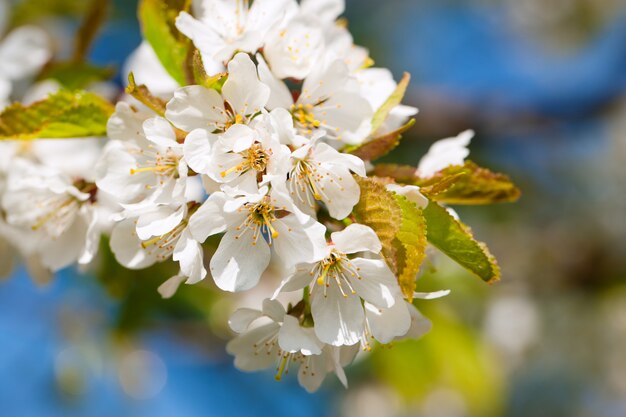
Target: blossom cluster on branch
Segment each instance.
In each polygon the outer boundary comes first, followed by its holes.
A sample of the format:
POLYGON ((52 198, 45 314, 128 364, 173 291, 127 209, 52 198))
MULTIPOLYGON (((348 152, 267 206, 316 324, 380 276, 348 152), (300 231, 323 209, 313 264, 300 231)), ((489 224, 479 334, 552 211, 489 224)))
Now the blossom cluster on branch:
POLYGON ((109 111, 107 102, 87 93, 58 92, 28 107, 13 104, 0 115, 0 137, 22 140, 2 142, 0 163, 1 235, 38 271, 55 271, 76 263, 86 265, 93 261, 102 235, 109 236, 110 247, 118 262, 128 269, 142 269, 171 259, 179 264, 179 273, 158 288, 164 297, 172 297, 181 283, 195 284, 210 276, 220 290, 231 292, 253 290, 262 280, 271 282, 276 291, 259 300, 259 310, 245 308, 235 311, 228 323, 237 335, 227 346, 240 370, 258 370, 275 366, 278 380, 290 367, 298 368, 298 381, 309 391, 317 390, 328 373, 334 373, 346 385, 344 370, 360 349, 369 350, 373 344, 422 336, 431 326, 412 303, 414 298, 435 298, 448 293, 416 293, 415 282, 429 242, 486 281, 498 280, 499 268, 485 246, 476 240, 446 204, 481 204, 516 199, 518 191, 504 175, 493 173, 465 160, 473 131, 437 142, 415 167, 372 163, 396 147, 402 134, 412 125, 417 109, 401 104, 409 77, 396 84, 389 70, 374 67, 366 49, 355 45, 343 19, 344 0, 201 0, 169 22, 163 1, 143 0, 140 9, 147 41, 166 72, 177 87, 169 94, 156 94, 130 77, 127 97, 109 111), (100 112, 107 115, 106 140, 40 139, 97 136, 100 112), (278 301, 287 292, 295 301, 285 305, 278 301), (214 250, 206 243, 213 235, 219 242, 214 250))

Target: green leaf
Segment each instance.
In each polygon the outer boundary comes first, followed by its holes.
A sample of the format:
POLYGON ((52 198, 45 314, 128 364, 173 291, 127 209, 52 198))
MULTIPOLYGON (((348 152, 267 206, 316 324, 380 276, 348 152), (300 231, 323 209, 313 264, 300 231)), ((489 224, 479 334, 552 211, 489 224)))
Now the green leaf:
POLYGON ((207 75, 205 68, 203 64, 201 56, 198 50, 194 48, 192 59, 192 66, 194 79, 196 84, 203 86, 209 89, 214 89, 220 93, 223 85, 227 78, 228 73, 219 73, 212 76, 207 75))
POLYGON ((463 205, 477 205, 516 201, 521 195, 519 188, 512 182, 508 176, 482 168, 468 160, 463 166, 454 166, 448 167, 426 180, 419 180, 415 183, 420 186, 423 194, 433 200, 448 204, 463 205))
POLYGON ((46 67, 42 73, 38 78, 40 80, 49 79, 53 79, 57 81, 65 88, 69 90, 75 90, 84 89, 93 83, 108 80, 113 76, 115 71, 111 68, 104 68, 95 66, 87 63, 66 62, 53 63, 46 67))
POLYGON ((396 250, 397 274, 399 284, 407 300, 412 301, 416 286, 416 277, 425 258, 425 252, 427 243, 426 232, 427 231, 426 222, 421 209, 405 197, 399 195, 395 195, 396 200, 402 211, 402 221, 393 244, 396 250))
POLYGON ((352 154, 364 160, 370 161, 375 160, 384 156, 390 152, 398 146, 402 137, 402 134, 412 127, 415 123, 415 119, 410 119, 409 122, 400 128, 394 131, 369 141, 364 144, 344 149, 344 152, 352 154))
POLYGON ((360 200, 354 208, 353 213, 357 220, 361 223, 370 227, 375 231, 381 242, 383 247, 383 254, 389 265, 394 272, 398 268, 395 259, 395 250, 393 242, 401 224, 402 211, 394 195, 386 190, 384 184, 371 178, 363 178, 355 176, 361 190, 360 200))
POLYGON ((404 197, 391 192, 386 189, 384 183, 374 178, 365 178, 355 177, 361 188, 361 197, 359 202, 355 207, 353 213, 358 222, 367 225, 373 229, 381 241, 383 248, 382 253, 387 263, 396 276, 406 298, 412 300, 415 284, 415 279, 425 255, 426 239, 426 225, 421 209, 404 197))
POLYGON ((375 135, 377 132, 387 119, 391 110, 402 102, 411 78, 409 73, 404 73, 402 80, 398 84, 395 90, 380 108, 375 113, 372 120, 372 127, 371 131, 375 135))
POLYGON ((36 102, 29 106, 25 106, 20 103, 16 103, 6 108, 0 115, 0 139, 8 139, 29 140, 39 138, 74 138, 100 136, 106 136, 107 121, 114 110, 114 105, 94 94, 80 91, 74 92, 64 90, 50 95, 46 99, 36 102))
POLYGON ((500 269, 495 259, 484 244, 475 240, 469 228, 458 221, 448 213, 446 209, 435 202, 431 202, 423 211, 427 226, 427 235, 428 241, 456 262, 488 283, 492 283, 500 280, 500 269))
POLYGON ((164 116, 166 109, 166 102, 160 98, 153 95, 145 85, 137 85, 135 81, 134 74, 131 72, 128 77, 129 84, 126 89, 126 93, 130 95, 139 101, 159 115, 164 116))
POLYGON ((175 20, 179 13, 189 7, 188 1, 174 0, 141 0, 138 12, 144 38, 149 42, 163 66, 172 77, 181 85, 190 84, 190 76, 194 77, 188 71, 188 60, 192 51, 191 42, 178 31, 175 26, 175 20))
POLYGON ((415 185, 420 186, 420 192, 432 200, 447 204, 458 205, 480 205, 516 201, 522 195, 519 189, 505 174, 496 173, 481 167, 468 160, 463 166, 450 166, 428 178, 417 178, 415 167, 406 165, 384 164, 376 165, 373 172, 378 177, 392 179, 399 184, 415 185))

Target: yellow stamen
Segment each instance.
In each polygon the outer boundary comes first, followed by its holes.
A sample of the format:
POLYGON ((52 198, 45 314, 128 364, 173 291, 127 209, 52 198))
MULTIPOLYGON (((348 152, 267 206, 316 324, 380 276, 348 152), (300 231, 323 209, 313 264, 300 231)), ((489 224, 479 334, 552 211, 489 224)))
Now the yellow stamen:
POLYGON ((133 175, 143 172, 164 172, 172 169, 175 167, 168 165, 160 165, 151 167, 146 167, 135 169, 130 169, 130 174, 133 175))
POLYGON ((276 231, 273 227, 271 223, 271 219, 269 217, 267 213, 263 212, 262 215, 264 220, 267 227, 270 231, 273 239, 277 238, 279 235, 278 231, 276 231))
POLYGON ((283 355, 281 359, 281 361, 277 370, 277 374, 276 374, 275 378, 277 381, 281 381, 283 372, 284 372, 288 361, 288 355, 283 355))
POLYGON ((234 172, 243 170, 244 166, 244 164, 243 163, 221 172, 220 175, 223 178, 230 174, 234 172))

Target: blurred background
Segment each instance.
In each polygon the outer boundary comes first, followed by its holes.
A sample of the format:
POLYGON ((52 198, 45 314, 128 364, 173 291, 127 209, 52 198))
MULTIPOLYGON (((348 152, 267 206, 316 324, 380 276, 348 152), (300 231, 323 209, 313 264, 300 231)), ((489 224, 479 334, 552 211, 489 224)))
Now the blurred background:
MULTIPOLYGON (((92 272, 65 271, 45 286, 34 284, 22 268, 0 284, 0 415, 22 417, 75 416, 176 417, 214 416, 417 417, 626 417, 626 1, 615 0, 348 0, 346 16, 357 43, 368 47, 378 66, 390 67, 398 79, 405 70, 414 77, 406 101, 420 108, 417 124, 390 159, 414 165, 433 141, 472 127, 477 133, 470 158, 483 166, 510 174, 524 193, 518 204, 458 208, 459 213, 498 258, 503 272, 503 282, 489 287, 442 257, 435 257, 418 282, 418 291, 452 288, 450 297, 416 304, 435 326, 425 338, 375 350, 349 367, 350 390, 329 377, 319 394, 307 395, 291 377, 275 384, 271 374, 245 374, 234 369, 222 346, 229 336, 224 324, 235 300, 214 297, 210 284, 183 288, 172 300, 162 301, 155 289, 169 273, 160 269, 131 274, 118 269, 105 258, 92 272)), ((118 70, 115 82, 121 84, 120 67, 141 40, 135 15, 136 1, 116 0, 89 56, 92 63, 118 70)), ((15 24, 38 24, 53 34, 59 54, 64 54, 88 2, 80 0, 23 0, 8 11, 15 24)))

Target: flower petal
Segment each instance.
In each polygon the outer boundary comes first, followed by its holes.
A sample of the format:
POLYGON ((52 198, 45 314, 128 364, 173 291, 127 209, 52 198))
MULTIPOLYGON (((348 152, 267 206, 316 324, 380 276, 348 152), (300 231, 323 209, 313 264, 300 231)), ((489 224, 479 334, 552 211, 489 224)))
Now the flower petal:
POLYGON ((271 323, 251 330, 236 337, 226 345, 226 351, 230 354, 235 356, 234 366, 242 371, 255 371, 269 368, 274 365, 278 357, 279 349, 277 344, 265 345, 262 341, 270 339, 279 331, 280 327, 277 323, 271 323))
POLYGON ((367 251, 378 254, 382 249, 382 245, 376 233, 369 227, 361 224, 353 223, 341 231, 332 233, 331 235, 331 239, 339 251, 348 254, 367 251))
POLYGON ((168 121, 161 117, 152 117, 143 122, 143 130, 147 139, 153 143, 164 148, 177 148, 183 146, 177 142, 175 133, 172 127, 168 121))
POLYGON ((243 53, 239 53, 229 62, 228 67, 229 76, 222 89, 222 94, 236 113, 243 116, 257 113, 266 105, 270 95, 270 89, 259 80, 256 67, 248 54, 243 53))
POLYGON ((177 291, 179 287, 187 278, 184 274, 177 274, 166 281, 157 288, 157 290, 163 299, 168 299, 174 296, 177 291))
POLYGON ((379 308, 365 301, 364 306, 367 320, 374 338, 381 343, 385 344, 390 342, 397 337, 403 336, 408 332, 411 325, 411 316, 407 304, 402 300, 398 300, 391 308, 385 309, 379 308))
POLYGON ((240 308, 233 313, 230 318, 228 322, 230 327, 233 331, 237 333, 244 333, 253 322, 262 316, 262 312, 258 310, 247 308, 240 308))
POLYGON ((199 242, 204 242, 209 236, 223 232, 226 228, 226 223, 223 214, 223 209, 226 197, 223 193, 219 192, 210 195, 202 205, 189 219, 189 229, 193 237, 199 242))
POLYGON ((360 279, 357 277, 349 277, 352 286, 360 297, 378 307, 385 308, 389 308, 394 305, 396 299, 401 292, 395 277, 383 260, 376 260, 360 258, 356 258, 351 261, 353 266, 357 268, 360 279))
POLYGON ((300 326, 299 321, 294 317, 287 314, 284 318, 284 322, 279 332, 278 343, 282 350, 293 353, 300 352, 305 355, 319 355, 321 352, 321 348, 323 345, 317 338, 311 329, 306 329, 300 326))
POLYGON ((165 117, 177 127, 187 132, 190 132, 196 129, 207 129, 214 130, 226 124, 227 119, 223 100, 219 93, 212 89, 208 89, 200 86, 188 86, 176 90, 172 99, 167 103, 165 117))
POLYGON ((262 274, 269 264, 271 253, 269 247, 263 238, 259 238, 253 247, 253 237, 251 232, 229 231, 224 235, 216 252, 211 260, 210 269, 217 286, 224 291, 236 292, 250 289, 257 285, 262 274))
POLYGON ((193 238, 188 228, 180 236, 173 252, 173 260, 180 263, 181 273, 188 277, 186 284, 194 284, 204 279, 207 274, 203 261, 203 250, 200 244, 195 240, 193 238))
POLYGON ((334 346, 351 345, 355 344, 359 342, 359 338, 363 331, 365 318, 362 305, 359 297, 353 295, 343 296, 335 285, 332 285, 326 289, 326 295, 323 288, 316 288, 312 298, 312 313, 315 323, 315 332, 317 336, 322 342, 330 344, 334 346))

